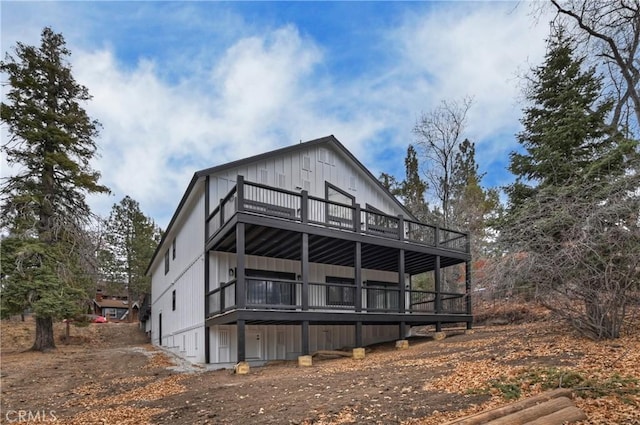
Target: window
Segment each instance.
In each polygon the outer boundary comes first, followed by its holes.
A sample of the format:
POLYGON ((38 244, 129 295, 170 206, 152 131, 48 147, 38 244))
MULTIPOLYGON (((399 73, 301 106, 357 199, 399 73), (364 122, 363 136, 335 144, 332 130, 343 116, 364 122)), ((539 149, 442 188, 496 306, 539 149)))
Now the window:
POLYGON ((176 309, 176 290, 173 290, 172 293, 172 310, 175 311, 176 309))
POLYGON ((311 161, 309 156, 304 154, 302 164, 302 169, 305 170, 310 171, 311 169, 311 161))
POLYGON ((164 262, 164 273, 165 275, 169 272, 170 268, 169 250, 167 249, 166 253, 165 251, 164 262))
POLYGON ((399 296, 398 285, 397 283, 373 281, 368 281, 366 289, 367 305, 367 310, 390 310, 397 311, 399 307, 399 296))
POLYGON ((295 305, 295 273, 278 272, 274 271, 248 269, 245 271, 247 278, 246 282, 247 288, 247 304, 270 305, 295 305))
POLYGON ((355 176, 351 176, 349 180, 349 189, 354 190, 358 189, 357 188, 357 180, 355 176))
POLYGON ((172 259, 176 260, 176 239, 174 238, 172 242, 172 259))
POLYGON ((334 225, 340 227, 345 227, 349 228, 353 226, 353 218, 355 210, 351 208, 355 203, 355 197, 327 182, 325 184, 325 199, 332 203, 327 203, 326 208, 327 224, 334 225))
POLYGON ((355 306, 355 287, 353 286, 355 281, 353 278, 331 277, 327 276, 326 283, 338 285, 331 285, 326 287, 327 291, 326 295, 327 305, 340 306, 355 306), (352 285, 350 286, 341 286, 343 285, 352 285))
POLYGON ((286 178, 285 174, 277 173, 277 177, 278 185, 279 188, 286 188, 286 178))

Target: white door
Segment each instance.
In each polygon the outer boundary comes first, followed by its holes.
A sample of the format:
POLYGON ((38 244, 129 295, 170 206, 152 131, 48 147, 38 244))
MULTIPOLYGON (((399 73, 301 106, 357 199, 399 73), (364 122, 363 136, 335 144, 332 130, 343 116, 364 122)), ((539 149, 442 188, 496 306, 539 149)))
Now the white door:
POLYGON ((262 348, 263 340, 261 331, 247 331, 245 336, 246 346, 246 356, 247 360, 262 360, 262 348))
POLYGON ((219 350, 218 355, 218 361, 222 363, 229 362, 230 353, 229 352, 229 330, 219 330, 218 335, 218 346, 219 350))

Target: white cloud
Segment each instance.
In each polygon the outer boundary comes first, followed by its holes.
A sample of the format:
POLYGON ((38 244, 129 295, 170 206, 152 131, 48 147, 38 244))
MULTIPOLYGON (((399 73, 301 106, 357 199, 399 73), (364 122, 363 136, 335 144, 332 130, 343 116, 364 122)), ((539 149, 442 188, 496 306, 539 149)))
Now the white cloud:
POLYGON ((505 157, 513 147, 514 135, 519 126, 520 106, 516 100, 520 97, 519 76, 530 63, 537 63, 543 58, 545 46, 544 40, 549 28, 535 24, 527 4, 516 6, 512 3, 465 3, 436 8, 424 15, 407 17, 405 24, 395 31, 391 40, 400 46, 400 58, 396 73, 402 78, 407 78, 415 88, 417 96, 407 95, 406 100, 411 103, 415 112, 432 110, 442 100, 451 100, 469 96, 474 97, 474 104, 468 115, 467 135, 477 144, 480 163, 488 164, 497 157, 505 157), (511 136, 511 144, 505 137, 511 136))
MULTIPOLYGON (((128 195, 139 201, 143 209, 165 227, 194 171, 308 139, 334 134, 373 172, 402 170, 404 157, 388 158, 388 151, 402 152, 413 139, 411 131, 421 111, 431 110, 442 99, 456 99, 468 94, 476 97, 469 118, 469 136, 478 143, 478 159, 483 165, 505 155, 513 147, 508 136, 517 132, 519 112, 516 72, 528 62, 537 63, 543 54, 546 28, 533 26, 527 9, 503 3, 446 3, 400 19, 398 27, 371 30, 371 41, 380 57, 369 58, 352 73, 347 69, 333 75, 329 59, 341 46, 321 44, 292 24, 266 27, 254 22, 250 25, 221 25, 219 30, 208 33, 207 45, 191 46, 180 51, 179 45, 168 45, 166 49, 125 61, 121 49, 127 48, 109 39, 120 35, 113 29, 92 44, 80 34, 91 29, 85 22, 72 23, 73 14, 55 29, 64 33, 72 51, 73 72, 77 80, 88 87, 94 99, 85 106, 90 115, 103 123, 100 139, 101 155, 94 163, 115 196, 90 198, 91 206, 101 214, 108 214, 111 204, 128 195)), ((173 20, 186 21, 197 17, 198 10, 187 7, 174 10, 173 20)), ((26 29, 12 26, 17 33, 3 27, 4 40, 8 31, 19 40, 26 29)), ((245 22, 225 8, 224 15, 227 22, 245 22)), ((204 32, 211 23, 204 17, 195 21, 204 32)), ((125 22, 131 29, 136 22, 130 15, 125 22)), ((173 41, 168 31, 162 34, 167 43, 173 41)), ((56 23, 64 21, 64 14, 57 12, 56 23)), ((35 22, 30 33, 41 33, 35 22)))

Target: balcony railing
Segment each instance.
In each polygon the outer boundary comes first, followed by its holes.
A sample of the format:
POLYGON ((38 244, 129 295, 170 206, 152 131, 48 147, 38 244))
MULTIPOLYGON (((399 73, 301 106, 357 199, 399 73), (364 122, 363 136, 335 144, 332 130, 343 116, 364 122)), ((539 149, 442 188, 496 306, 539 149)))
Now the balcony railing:
POLYGON ((277 218, 372 235, 461 252, 469 252, 469 234, 406 219, 402 216, 394 216, 362 208, 358 204, 352 205, 342 204, 311 196, 305 191, 298 193, 242 180, 242 176, 238 176, 237 183, 209 215, 206 221, 207 239, 215 235, 236 212, 249 212, 277 218))
POLYGON ((467 314, 466 294, 454 293, 437 293, 432 291, 414 290, 406 290, 403 299, 399 286, 371 287, 364 285, 360 288, 360 296, 358 296, 358 287, 354 284, 308 282, 308 300, 303 300, 303 282, 286 280, 270 280, 246 278, 244 294, 239 294, 237 280, 231 280, 212 290, 207 294, 210 316, 239 308, 236 300, 244 299, 244 308, 251 309, 286 310, 345 311, 373 313, 438 314, 467 314))

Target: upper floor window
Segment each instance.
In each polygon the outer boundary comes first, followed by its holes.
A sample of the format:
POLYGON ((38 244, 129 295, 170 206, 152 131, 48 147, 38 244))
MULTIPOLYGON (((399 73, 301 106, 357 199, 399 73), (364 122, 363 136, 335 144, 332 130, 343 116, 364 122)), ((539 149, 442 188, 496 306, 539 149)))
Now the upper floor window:
POLYGON ((172 293, 172 311, 175 311, 176 309, 176 290, 173 290, 172 293))
POLYGON ((167 249, 164 256, 164 271, 165 275, 169 272, 170 268, 170 259, 169 255, 170 255, 169 249, 167 249))
POLYGON ((355 203, 355 197, 327 182, 325 184, 325 197, 328 202, 326 206, 326 222, 330 225, 349 228, 353 226, 354 220, 354 215, 355 211, 352 207, 355 203))
POLYGON ((176 239, 174 238, 172 242, 172 259, 176 260, 176 239))

